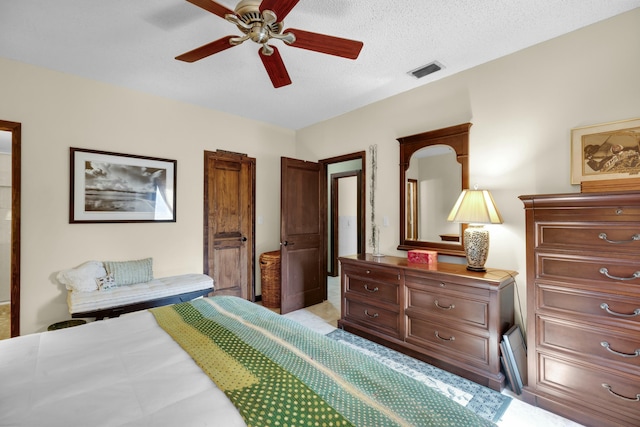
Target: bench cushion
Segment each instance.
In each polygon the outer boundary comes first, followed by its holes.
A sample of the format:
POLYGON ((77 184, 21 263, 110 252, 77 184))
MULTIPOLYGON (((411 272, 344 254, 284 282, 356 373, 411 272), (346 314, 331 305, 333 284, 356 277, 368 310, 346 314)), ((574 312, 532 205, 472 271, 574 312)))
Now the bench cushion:
POLYGON ((143 301, 159 299, 170 296, 213 288, 213 278, 203 274, 186 274, 154 279, 148 282, 88 292, 68 291, 67 300, 70 314, 83 313, 132 304, 143 301))

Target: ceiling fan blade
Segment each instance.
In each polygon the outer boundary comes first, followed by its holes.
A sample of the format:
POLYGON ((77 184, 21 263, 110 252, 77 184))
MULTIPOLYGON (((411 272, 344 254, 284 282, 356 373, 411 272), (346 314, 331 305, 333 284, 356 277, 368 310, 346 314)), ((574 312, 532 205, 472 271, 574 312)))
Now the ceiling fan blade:
POLYGON ((300 0, 263 0, 261 3, 259 8, 261 13, 265 10, 269 10, 273 11, 276 15, 278 22, 282 22, 289 13, 296 5, 300 0))
POLYGON ((274 52, 270 55, 264 55, 262 48, 259 50, 259 54, 275 89, 277 88, 291 84, 291 80, 289 76, 283 61, 276 47, 271 46, 274 52))
POLYGON ((230 43, 230 39, 235 36, 227 36, 212 42, 199 47, 195 49, 178 56, 175 59, 187 62, 194 62, 232 47, 235 47, 230 43))
POLYGON ((187 0, 187 1, 208 11, 224 19, 226 14, 235 14, 235 12, 211 0, 187 0))
POLYGON ((353 59, 357 58, 363 46, 363 42, 342 38, 296 29, 286 29, 283 33, 291 32, 295 35, 296 41, 290 44, 290 46, 346 58, 353 59))

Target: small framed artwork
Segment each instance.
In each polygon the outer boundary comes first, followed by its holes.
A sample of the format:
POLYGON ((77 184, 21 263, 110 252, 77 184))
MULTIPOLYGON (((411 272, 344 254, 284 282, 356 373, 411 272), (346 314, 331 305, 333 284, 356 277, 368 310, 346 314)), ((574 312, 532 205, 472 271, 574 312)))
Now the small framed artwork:
POLYGON ((589 126, 572 129, 571 134, 572 143, 571 166, 571 184, 580 184, 586 181, 603 181, 620 180, 634 178, 640 178, 640 118, 589 126))
POLYGON ((176 160, 158 158, 84 149, 70 147, 70 223, 160 222, 176 222, 176 160))

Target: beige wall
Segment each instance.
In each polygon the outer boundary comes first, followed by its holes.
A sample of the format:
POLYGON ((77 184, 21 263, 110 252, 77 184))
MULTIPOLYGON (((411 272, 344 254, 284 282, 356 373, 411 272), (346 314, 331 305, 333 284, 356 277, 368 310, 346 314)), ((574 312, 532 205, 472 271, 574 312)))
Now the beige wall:
POLYGON ((384 253, 406 255, 395 250, 398 240, 398 144, 395 138, 466 122, 472 122, 470 145, 470 182, 491 190, 506 223, 490 227, 492 243, 487 265, 520 271, 519 288, 524 303, 524 215, 518 194, 580 191, 569 183, 570 128, 640 116, 640 9, 631 12, 296 132, 47 70, 0 59, 0 119, 22 123, 22 257, 21 332, 25 334, 43 330, 51 323, 68 318, 64 289, 53 280, 59 270, 73 267, 89 259, 129 259, 153 256, 156 276, 202 271, 202 151, 222 149, 247 153, 257 159, 257 215, 264 221, 256 225, 256 254, 278 248, 279 220, 279 156, 316 160, 364 150, 374 143, 378 146, 378 193, 376 197, 378 223, 388 216, 390 226, 381 228, 381 249, 384 253), (69 146, 178 159, 178 181, 177 224, 68 224, 69 146))
POLYGON ((525 261, 524 211, 518 196, 524 194, 576 192, 580 189, 570 184, 570 130, 575 127, 631 118, 640 117, 640 8, 628 13, 424 86, 302 130, 297 133, 298 154, 309 159, 323 158, 366 149, 371 144, 378 145, 378 192, 376 198, 376 214, 381 230, 381 252, 406 256, 395 249, 399 241, 398 189, 399 185, 399 150, 396 138, 467 122, 473 122, 470 132, 470 183, 491 191, 505 221, 503 225, 490 225, 491 243, 488 266, 519 271, 519 292, 524 305, 525 261), (389 217, 390 227, 381 226, 383 217, 389 217))
POLYGON ((272 201, 279 198, 280 156, 295 156, 295 135, 293 131, 189 105, 6 60, 0 58, 0 119, 22 123, 22 191, 21 334, 44 330, 49 324, 69 318, 65 291, 54 279, 58 271, 76 266, 87 260, 122 260, 153 257, 155 277, 202 271, 203 151, 221 149, 245 153, 257 159, 256 214, 264 220, 256 226, 256 253, 277 249, 279 240, 279 204, 272 201), (69 150, 71 146, 177 160, 177 223, 118 224, 68 224, 69 187, 69 150))

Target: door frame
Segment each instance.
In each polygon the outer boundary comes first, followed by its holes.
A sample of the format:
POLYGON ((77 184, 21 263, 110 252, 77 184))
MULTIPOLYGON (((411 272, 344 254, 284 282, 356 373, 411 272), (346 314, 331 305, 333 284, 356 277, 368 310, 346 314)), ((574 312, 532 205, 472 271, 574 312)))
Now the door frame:
POLYGON ((0 130, 11 132, 12 136, 12 161, 11 180, 12 194, 11 198, 12 202, 11 213, 11 230, 10 293, 10 336, 15 337, 20 335, 20 233, 20 225, 21 177, 21 123, 8 121, 0 120, 0 130))
MULTIPOLYGON (((319 161, 323 175, 322 179, 321 194, 322 200, 328 201, 328 169, 329 165, 357 159, 361 160, 361 170, 362 177, 359 189, 359 203, 362 208, 358 220, 359 224, 358 229, 358 250, 364 252, 366 247, 365 245, 366 237, 366 151, 362 151, 324 159, 319 161)), ((338 265, 334 265, 333 260, 337 258, 332 251, 331 271, 327 272, 333 276, 334 268, 337 276, 338 265)), ((325 229, 329 229, 329 215, 325 216, 325 229)), ((326 211, 326 202, 323 207, 326 211)), ((332 205, 332 209, 337 208, 332 205)), ((333 230, 331 240, 333 240, 333 230)), ((327 254, 325 250, 325 258, 327 254)), ((328 247, 328 241, 326 247, 328 247)))

